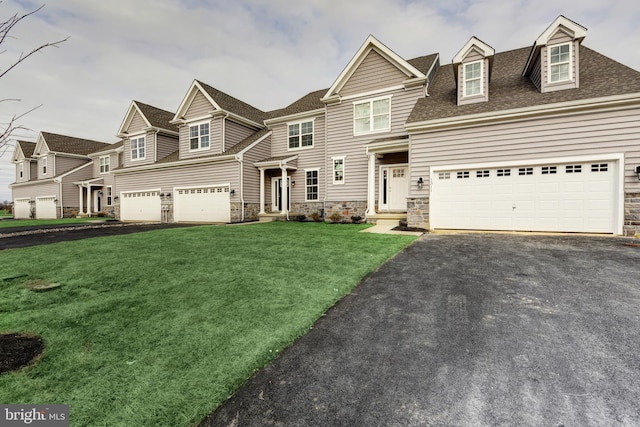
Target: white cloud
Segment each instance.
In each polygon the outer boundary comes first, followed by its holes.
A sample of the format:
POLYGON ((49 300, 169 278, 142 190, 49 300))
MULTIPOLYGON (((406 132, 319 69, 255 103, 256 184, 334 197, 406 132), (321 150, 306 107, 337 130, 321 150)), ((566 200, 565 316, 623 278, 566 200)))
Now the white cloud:
MULTIPOLYGON (((409 58, 439 52, 442 64, 448 62, 471 36, 477 36, 500 52, 530 45, 560 13, 589 29, 586 45, 633 68, 640 69, 640 32, 636 29, 640 16, 640 3, 626 0, 557 0, 552 3, 517 0, 506 2, 499 0, 438 0, 426 2, 407 0, 311 0, 303 2, 276 0, 265 2, 246 0, 113 0, 107 1, 57 0, 17 26, 14 35, 3 47, 10 50, 0 57, 0 68, 5 67, 9 59, 41 43, 71 36, 59 49, 49 49, 29 59, 0 80, 0 98, 22 98, 22 103, 0 103, 0 123, 11 114, 43 103, 41 107, 23 119, 22 124, 36 131, 43 130, 111 142, 117 141, 115 135, 132 98, 169 110, 176 110, 193 79, 197 78, 240 99, 266 110, 282 107, 308 92, 330 86, 370 33, 400 55, 409 58)), ((11 199, 7 185, 15 178, 9 154, 0 159, 0 199, 11 199)), ((33 9, 40 4, 31 0, 0 3, 0 19, 33 9)), ((21 133, 20 137, 33 139, 37 133, 21 133)))

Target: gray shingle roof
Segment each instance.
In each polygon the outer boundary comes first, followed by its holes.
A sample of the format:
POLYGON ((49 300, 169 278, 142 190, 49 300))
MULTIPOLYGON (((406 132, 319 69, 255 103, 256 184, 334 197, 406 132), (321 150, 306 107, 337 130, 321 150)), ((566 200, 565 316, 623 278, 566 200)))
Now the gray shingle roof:
POLYGON ((25 157, 27 158, 32 156, 36 146, 36 143, 24 141, 17 141, 25 157))
POLYGON ((83 155, 87 155, 93 152, 104 150, 110 148, 111 144, 90 140, 68 136, 44 132, 41 133, 50 151, 61 153, 83 155))
POLYGON ((580 88, 544 93, 540 93, 528 77, 523 77, 522 73, 531 49, 530 47, 495 54, 489 90, 489 101, 478 103, 458 106, 456 98, 456 86, 451 63, 439 68, 429 88, 429 97, 420 99, 416 103, 407 121, 409 123, 482 113, 499 111, 616 95, 640 92, 640 73, 584 46, 580 46, 580 88))
POLYGON ((286 107, 268 112, 266 119, 281 117, 313 110, 324 108, 324 103, 319 100, 325 95, 329 88, 327 88, 311 92, 302 97, 290 104, 286 107))
POLYGON ((427 74, 438 57, 437 53, 419 57, 407 60, 408 63, 420 71, 424 74, 427 74))
POLYGON ((266 116, 265 112, 212 87, 198 80, 196 80, 201 86, 222 109, 238 115, 242 117, 261 124, 266 116))
POLYGON ((173 119, 175 114, 171 112, 157 108, 147 104, 138 101, 134 101, 144 116, 145 116, 152 126, 159 128, 173 131, 178 132, 178 126, 169 122, 173 119))

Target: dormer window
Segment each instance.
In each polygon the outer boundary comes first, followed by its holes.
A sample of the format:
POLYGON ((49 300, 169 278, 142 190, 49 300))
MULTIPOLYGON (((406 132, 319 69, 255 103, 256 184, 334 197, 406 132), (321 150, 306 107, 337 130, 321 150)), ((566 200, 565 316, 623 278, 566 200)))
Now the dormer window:
POLYGON ((19 178, 22 179, 24 174, 24 165, 25 164, 21 163, 19 165, 19 178))
POLYGON ((43 175, 47 175, 47 159, 48 158, 44 157, 40 159, 41 169, 43 175))
POLYGON ((130 140, 131 144, 131 160, 141 160, 145 159, 146 154, 145 153, 145 139, 144 135, 139 137, 133 138, 130 140))
POLYGON ((110 170, 110 157, 108 156, 103 156, 99 158, 100 173, 103 174, 108 173, 110 170))
POLYGON ((202 123, 193 124, 189 126, 190 144, 190 151, 204 150, 210 148, 210 127, 209 122, 204 122, 202 123))
POLYGON ((555 46, 549 46, 549 83, 562 82, 571 80, 571 65, 571 44, 569 43, 555 46))
POLYGON ((483 61, 478 61, 464 64, 464 96, 467 97, 479 95, 482 95, 482 71, 483 61))

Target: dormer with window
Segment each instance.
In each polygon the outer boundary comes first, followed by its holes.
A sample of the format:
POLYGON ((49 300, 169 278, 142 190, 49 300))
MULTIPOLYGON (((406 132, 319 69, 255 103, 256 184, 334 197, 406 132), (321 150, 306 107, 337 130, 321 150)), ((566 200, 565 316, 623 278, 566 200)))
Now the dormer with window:
POLYGON ((543 93, 561 90, 579 88, 579 47, 586 34, 586 28, 560 15, 536 40, 533 46, 522 76, 528 76, 537 88, 543 93))
POLYGON ((454 74, 456 79, 457 93, 457 104, 462 105, 488 101, 489 97, 489 86, 491 71, 495 50, 490 46, 473 36, 456 55, 453 59, 454 74))

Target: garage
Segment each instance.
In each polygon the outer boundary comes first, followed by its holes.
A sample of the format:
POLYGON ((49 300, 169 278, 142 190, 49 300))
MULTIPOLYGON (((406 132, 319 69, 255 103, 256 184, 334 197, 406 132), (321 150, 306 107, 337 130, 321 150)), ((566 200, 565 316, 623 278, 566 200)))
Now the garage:
POLYGON ((26 219, 30 218, 30 198, 23 198, 19 199, 14 199, 14 219, 26 219))
POLYGON ((122 221, 133 221, 156 222, 160 222, 161 218, 161 209, 160 190, 147 190, 143 191, 120 192, 120 216, 122 221))
POLYGON ((616 233, 616 220, 618 161, 553 162, 512 166, 466 168, 462 167, 433 168, 432 174, 431 213, 431 227, 435 229, 467 229, 488 230, 616 233))
POLYGON ((36 219, 53 219, 57 218, 56 196, 48 196, 46 197, 36 197, 35 201, 36 219))
POLYGON ((230 222, 230 192, 228 185, 208 186, 182 188, 174 188, 174 218, 176 222, 221 222, 226 223, 230 222))

